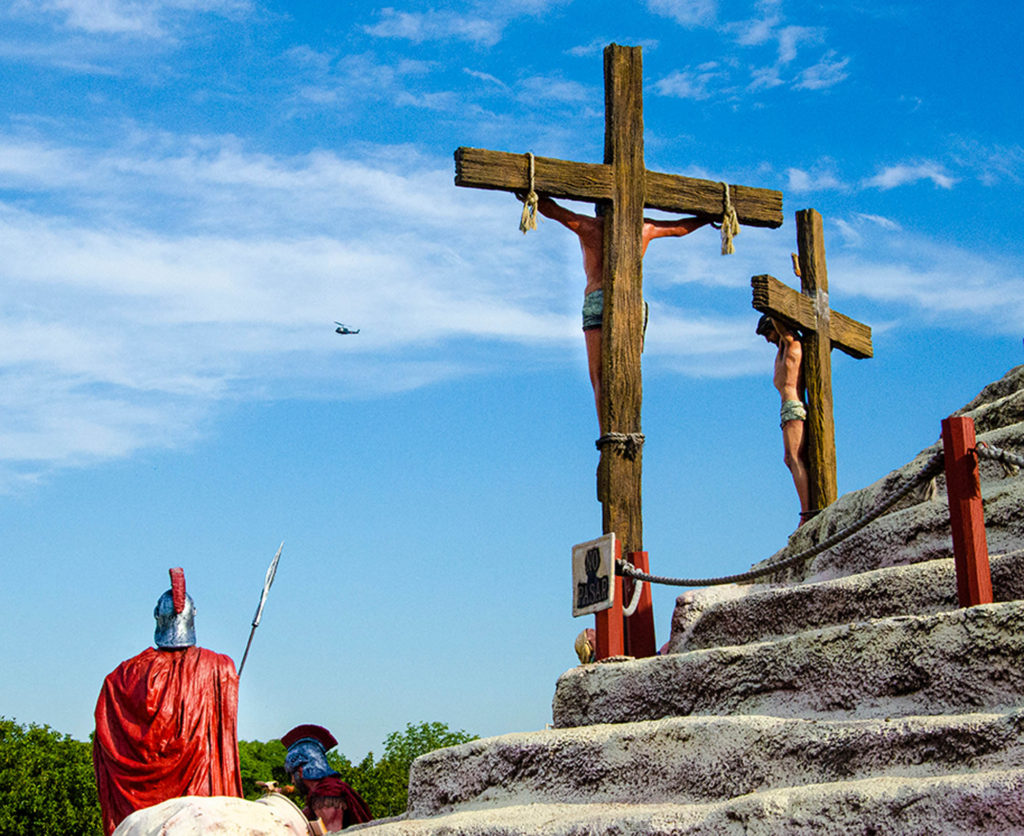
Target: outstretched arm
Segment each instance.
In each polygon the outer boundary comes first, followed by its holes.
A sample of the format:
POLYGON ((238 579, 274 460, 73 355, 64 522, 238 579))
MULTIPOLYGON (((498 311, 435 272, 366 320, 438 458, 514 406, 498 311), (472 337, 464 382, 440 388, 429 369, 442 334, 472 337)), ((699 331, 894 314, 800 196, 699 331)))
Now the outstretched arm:
POLYGON ((679 237, 684 236, 709 223, 714 219, 707 215, 699 215, 695 217, 672 220, 659 220, 644 218, 644 241, 647 242, 656 238, 665 237, 679 237))
MULTIPOLYGON (((549 197, 540 195, 538 202, 538 211, 546 217, 560 223, 578 235, 584 230, 591 230, 599 221, 593 216, 576 213, 562 206, 549 197)), ((525 200, 525 195, 521 193, 516 193, 516 197, 521 201, 525 200)))

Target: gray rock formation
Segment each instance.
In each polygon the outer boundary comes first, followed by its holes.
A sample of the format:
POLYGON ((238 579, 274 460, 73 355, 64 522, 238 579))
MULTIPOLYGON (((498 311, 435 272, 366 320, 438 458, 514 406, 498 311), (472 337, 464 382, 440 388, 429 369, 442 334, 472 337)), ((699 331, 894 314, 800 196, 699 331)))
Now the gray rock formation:
MULTIPOLYGON (((554 729, 481 740, 429 754, 414 762, 406 817, 360 827, 376 836, 446 834, 911 834, 1024 833, 1024 475, 1008 478, 1000 465, 982 461, 981 472, 995 604, 958 609, 944 480, 938 476, 933 494, 917 490, 862 530, 823 554, 755 583, 688 591, 677 600, 668 655, 647 659, 623 659, 570 669, 557 682, 553 705, 554 729)), ((938 444, 874 484, 843 497, 796 533, 771 564, 799 553, 859 519, 920 471, 938 444)), ((989 386, 960 412, 974 417, 980 441, 1024 453, 1024 365, 989 386)))

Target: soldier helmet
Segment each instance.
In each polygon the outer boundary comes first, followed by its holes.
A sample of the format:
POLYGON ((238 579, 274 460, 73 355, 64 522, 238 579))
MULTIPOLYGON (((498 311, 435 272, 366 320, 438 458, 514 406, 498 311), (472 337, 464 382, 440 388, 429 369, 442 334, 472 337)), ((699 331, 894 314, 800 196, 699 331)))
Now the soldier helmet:
POLYGON ((337 744, 337 740, 326 728, 311 724, 304 724, 294 728, 282 737, 282 742, 287 749, 285 768, 289 775, 294 775, 298 768, 302 766, 302 778, 313 780, 339 774, 328 765, 326 752, 337 744))
POLYGON ((171 568, 169 572, 171 580, 171 589, 167 590, 158 600, 154 612, 156 623, 154 638, 156 647, 170 649, 191 647, 196 644, 194 621, 196 610, 193 600, 185 591, 184 573, 182 568, 171 568))

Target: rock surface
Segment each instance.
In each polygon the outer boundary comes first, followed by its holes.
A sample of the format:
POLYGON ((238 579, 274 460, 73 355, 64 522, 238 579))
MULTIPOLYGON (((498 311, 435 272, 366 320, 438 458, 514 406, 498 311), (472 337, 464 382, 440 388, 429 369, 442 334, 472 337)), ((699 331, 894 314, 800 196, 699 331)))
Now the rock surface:
MULTIPOLYGON (((958 610, 944 479, 937 476, 932 493, 919 489, 839 546, 757 583, 693 590, 679 597, 667 656, 638 660, 624 659, 574 668, 558 679, 553 705, 554 729, 477 741, 426 755, 414 762, 407 816, 358 827, 376 836, 558 834, 1024 834, 1024 476, 1007 479, 1000 465, 983 460, 980 469, 996 603, 958 610)), ((916 475, 939 448, 937 444, 871 486, 844 496, 793 536, 772 563, 804 550, 850 525, 916 475)), ((986 388, 960 411, 974 418, 980 441, 1024 453, 1024 369, 1022 365, 986 388)))

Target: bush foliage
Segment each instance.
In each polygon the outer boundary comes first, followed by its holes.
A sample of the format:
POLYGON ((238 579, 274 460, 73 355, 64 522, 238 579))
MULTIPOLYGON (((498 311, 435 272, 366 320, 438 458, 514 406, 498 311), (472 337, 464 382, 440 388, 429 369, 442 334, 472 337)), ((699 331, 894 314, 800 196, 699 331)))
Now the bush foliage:
POLYGON ((44 833, 72 833, 84 836, 102 836, 103 832, 91 757, 91 744, 71 738, 44 725, 20 725, 15 721, 0 717, 0 834, 11 836, 44 833))
MULTIPOLYGON (((86 836, 102 836, 103 832, 91 756, 91 743, 73 739, 46 726, 25 725, 0 717, 0 836, 20 836, 41 833, 71 833, 86 836)), ((409 768, 416 757, 429 751, 477 739, 464 731, 451 731, 445 723, 424 722, 390 734, 384 741, 383 755, 376 761, 371 751, 357 766, 337 750, 328 753, 328 762, 366 801, 375 817, 380 818, 401 814, 407 807, 409 768)), ((253 800, 263 794, 255 782, 273 780, 286 785, 289 779, 283 768, 286 751, 281 741, 239 741, 239 759, 245 797, 253 800)))

